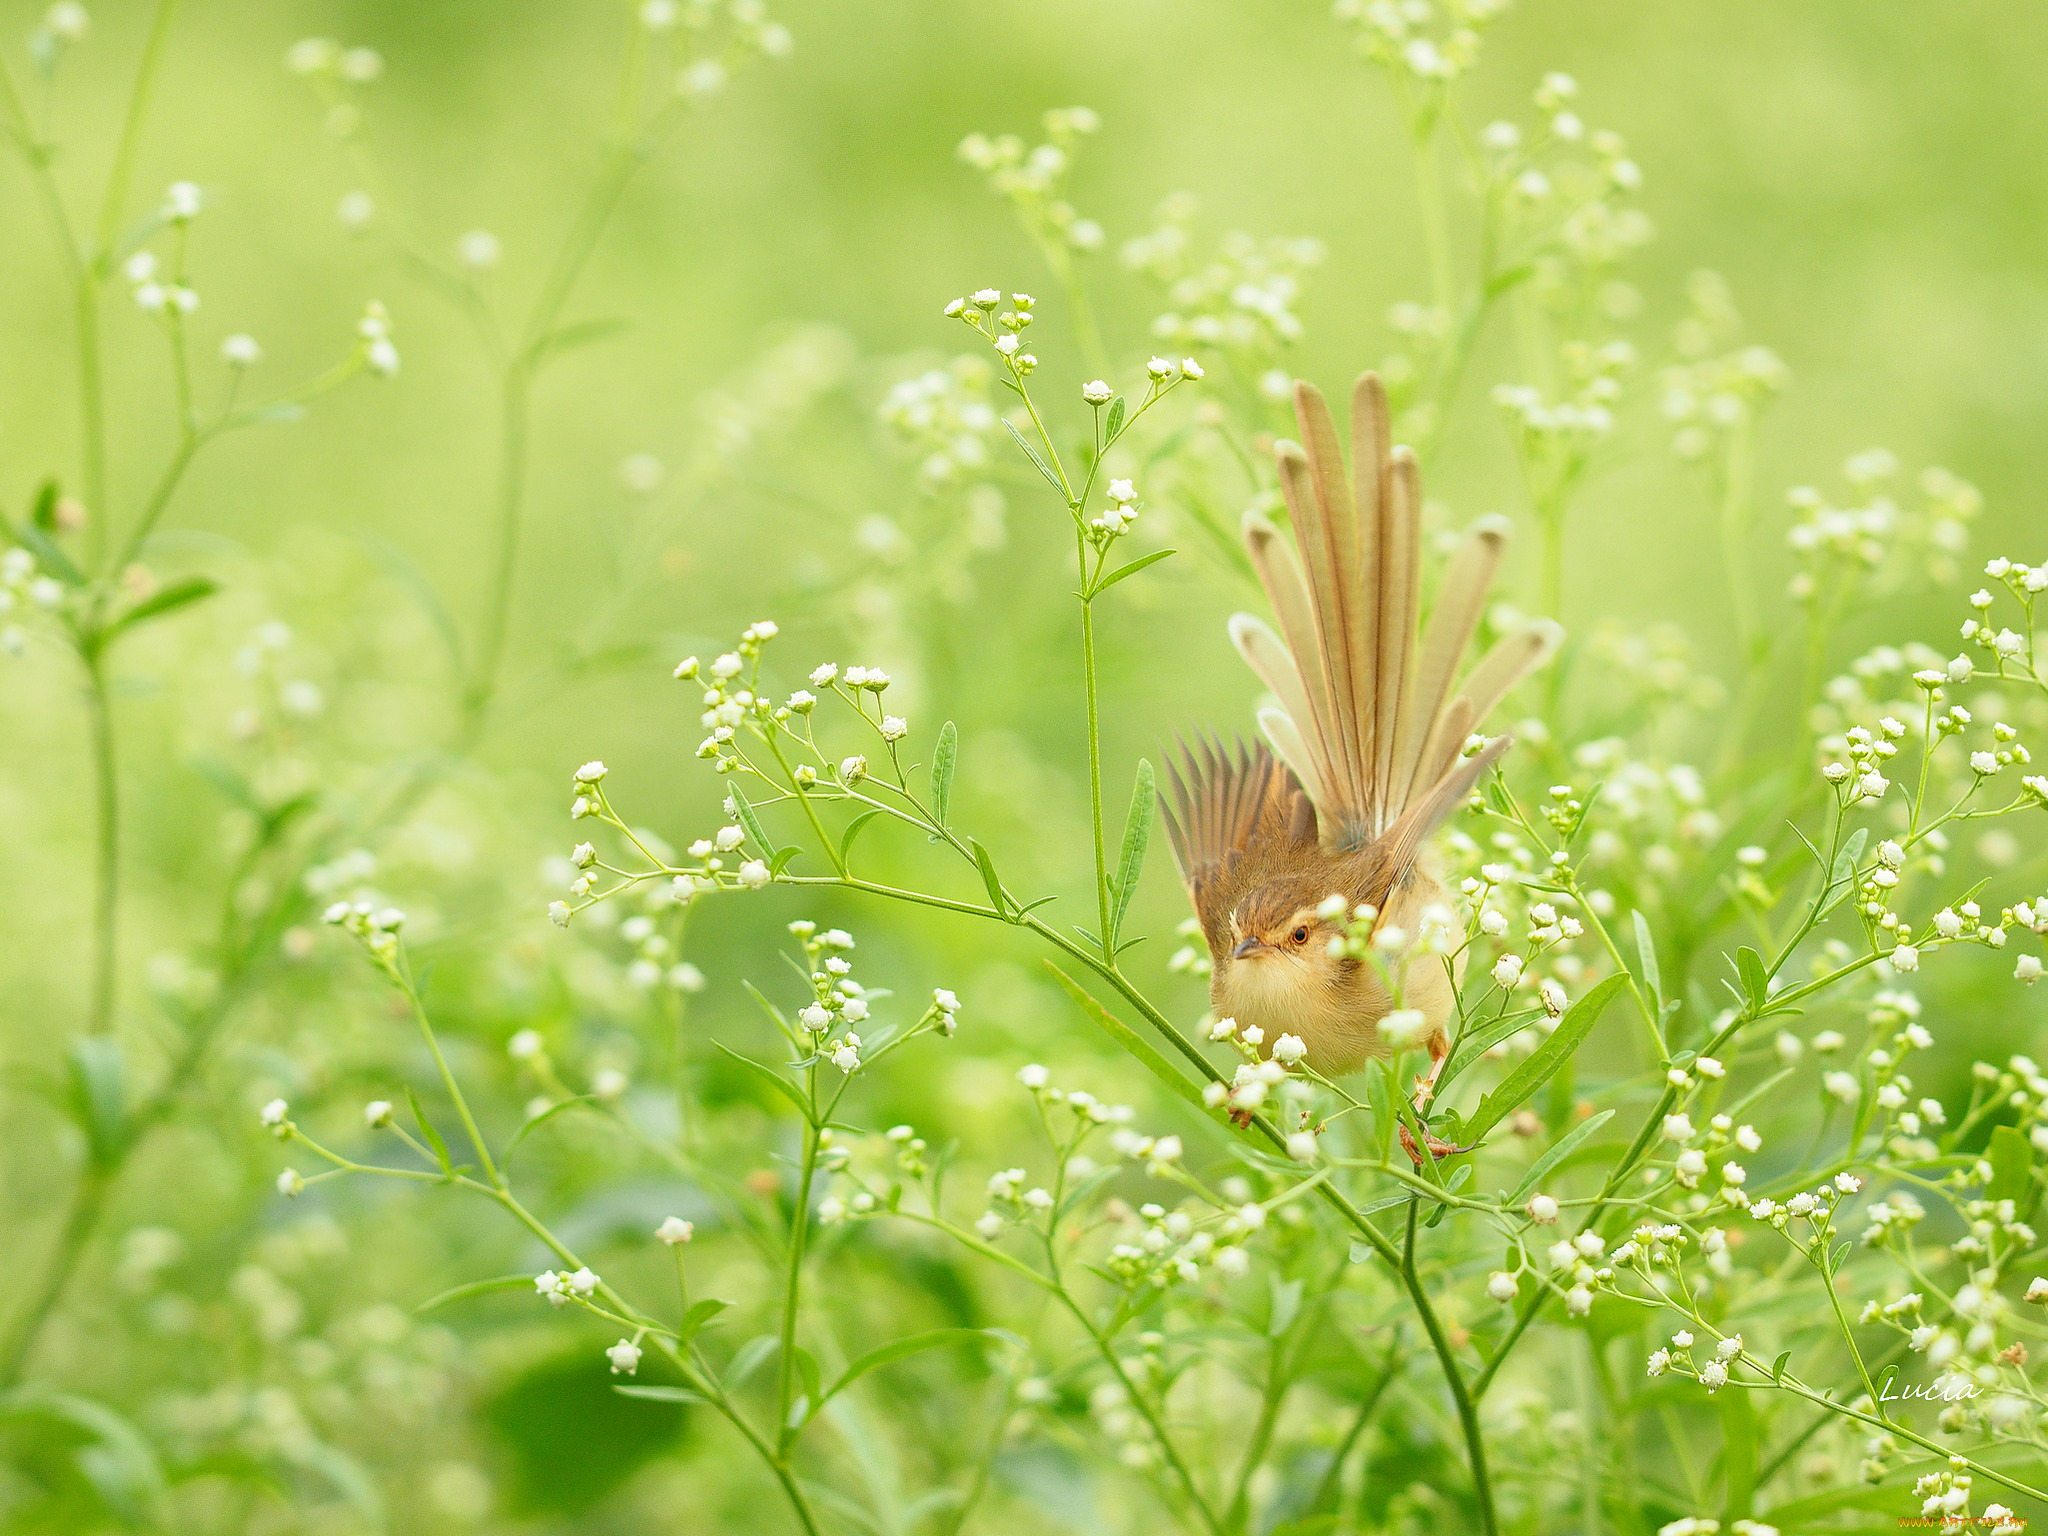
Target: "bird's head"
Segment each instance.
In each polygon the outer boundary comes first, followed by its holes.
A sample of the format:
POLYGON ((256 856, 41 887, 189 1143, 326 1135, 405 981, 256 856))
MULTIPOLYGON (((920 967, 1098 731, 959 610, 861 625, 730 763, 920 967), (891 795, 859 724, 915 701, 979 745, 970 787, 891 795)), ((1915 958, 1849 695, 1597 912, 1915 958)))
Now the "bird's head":
POLYGON ((1338 923, 1319 914, 1323 896, 1306 896, 1296 880, 1269 882, 1250 891, 1230 915, 1230 951, 1232 960, 1257 966, 1296 964, 1314 970, 1333 968, 1338 961, 1330 953, 1330 941, 1342 935, 1338 923))

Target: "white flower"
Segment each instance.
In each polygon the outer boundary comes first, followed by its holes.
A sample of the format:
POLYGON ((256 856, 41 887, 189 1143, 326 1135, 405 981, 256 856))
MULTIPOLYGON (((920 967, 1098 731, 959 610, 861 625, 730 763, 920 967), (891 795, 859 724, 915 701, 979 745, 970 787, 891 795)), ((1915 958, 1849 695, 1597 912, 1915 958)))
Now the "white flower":
POLYGON ((610 1363, 612 1374, 635 1374, 642 1355, 641 1348, 629 1340, 621 1339, 618 1343, 606 1349, 605 1354, 610 1363))
POLYGON ((507 1054, 514 1061, 526 1061, 539 1055, 544 1047, 544 1040, 538 1031, 528 1028, 517 1032, 507 1041, 507 1054))
POLYGON ((559 1307, 563 1305, 566 1299, 562 1289, 562 1278, 553 1271, 544 1271, 536 1275, 534 1282, 536 1292, 547 1299, 554 1306, 559 1307))
POLYGON ((1670 1351, 1660 1347, 1647 1357, 1647 1375, 1652 1378, 1660 1377, 1667 1372, 1671 1359, 1670 1351))
MULTIPOLYGON (((1430 1035, 1430 1025, 1426 1013, 1417 1009, 1395 1009, 1380 1020, 1378 1026, 1381 1037, 1395 1050, 1407 1049, 1421 1044, 1430 1035)), ((1256 1025, 1241 1032, 1247 1039, 1256 1025)))
POLYGON ((1189 380, 1198 381, 1205 377, 1205 371, 1194 357, 1182 357, 1180 364, 1180 370, 1183 377, 1189 380))
POLYGON ((371 372, 381 377, 393 377, 400 371, 401 361, 394 344, 387 339, 379 339, 370 343, 364 354, 366 364, 371 372))
POLYGON ((935 988, 933 993, 934 1005, 943 1013, 950 1015, 959 1012, 961 1005, 960 1000, 952 990, 945 988, 935 988))
POLYGON ((2018 958, 2014 973, 2015 979, 2029 985, 2041 979, 2043 972, 2043 963, 2040 958, 2032 955, 2023 955, 2018 958))
POLYGON ((1514 1299, 1518 1293, 1518 1282, 1514 1276, 1504 1271, 1494 1271, 1489 1277, 1486 1289, 1489 1297, 1498 1303, 1506 1303, 1514 1299))
POLYGON ((1482 931, 1490 936, 1497 937, 1505 933, 1509 925, 1508 917, 1498 910, 1488 909, 1482 912, 1479 919, 1479 926, 1482 931))
POLYGON ((1854 1104, 1860 1096, 1860 1087, 1856 1078, 1847 1072, 1835 1071, 1824 1075, 1823 1086, 1825 1091, 1842 1102, 1854 1104))
POLYGON ((253 367, 263 360, 263 352, 259 343, 250 335, 239 333, 224 338, 221 347, 221 356, 224 363, 238 369, 253 367))
POLYGON ((1220 1041, 1231 1038, 1235 1034, 1237 1027, 1236 1020, 1231 1017, 1222 1017, 1215 1021, 1208 1032, 1209 1038, 1213 1041, 1220 1041))
POLYGON ((1593 1300, 1593 1292, 1585 1286, 1575 1286, 1566 1293, 1566 1304, 1569 1313, 1574 1316, 1586 1316, 1590 1311, 1593 1300))
POLYGON ((894 742, 902 739, 908 732, 908 723, 903 717, 885 716, 881 726, 881 733, 885 741, 894 742))
POLYGON ((1694 1062, 1695 1069, 1702 1075, 1712 1079, 1719 1079, 1725 1076, 1726 1066, 1715 1058, 1702 1056, 1694 1062))
POLYGON ((1108 499, 1120 505, 1127 504, 1137 499, 1133 482, 1129 479, 1113 479, 1108 484, 1107 491, 1108 499))
POLYGON ((1538 1225, 1554 1224, 1559 1218, 1559 1205, 1555 1199, 1545 1194, 1539 1194, 1531 1198, 1525 1209, 1532 1222, 1538 1225))
POLYGON ((1545 978, 1538 987, 1539 999, 1547 1015, 1553 1018, 1561 1017, 1568 1001, 1567 994, 1562 984, 1553 978, 1545 978))
POLYGON ((605 1068, 595 1073, 591 1081, 591 1093, 601 1101, 610 1101, 621 1097, 630 1085, 626 1074, 614 1068, 605 1068))
POLYGON ((654 1233, 660 1241, 671 1246, 675 1246, 690 1242, 694 1235, 694 1227, 692 1223, 676 1216, 670 1216, 664 1220, 654 1233))
POLYGON ((1307 1051, 1306 1045, 1299 1037, 1292 1034, 1282 1034, 1274 1043, 1271 1053, 1273 1059, 1289 1066, 1296 1065, 1305 1058, 1307 1051))
POLYGON ((1677 1143, 1684 1143, 1690 1141, 1696 1133, 1688 1115, 1683 1112, 1666 1115, 1662 1122, 1662 1134, 1665 1139, 1677 1143))
POLYGON ((1494 965, 1491 972, 1494 982, 1504 989, 1512 989, 1520 980, 1523 968, 1522 960, 1513 955, 1504 955, 1494 965))
POLYGON ((1833 1030, 1824 1030, 1815 1036, 1812 1043, 1814 1049, 1821 1054, 1829 1054, 1841 1049, 1845 1042, 1844 1036, 1840 1032, 1833 1030))
POLYGON ((1914 945, 1902 943, 1894 948, 1889 958, 1892 965, 1896 970, 1903 972, 1917 971, 1919 963, 1919 951, 1914 945))
POLYGON ((1212 1261, 1217 1269, 1228 1278, 1240 1278, 1248 1272, 1250 1265, 1250 1256, 1243 1248, 1233 1245, 1216 1248, 1212 1261))
POLYGON ((1746 1182, 1747 1176, 1746 1169, 1740 1164, 1730 1161, 1723 1164, 1721 1172, 1722 1182, 1729 1186, 1739 1188, 1746 1182))
POLYGON ((1719 1360, 1705 1362, 1700 1368, 1698 1374, 1700 1382, 1711 1394, 1728 1381, 1728 1367, 1719 1360))
POLYGON ((1694 1341, 1694 1337, 1689 1330, 1680 1330, 1672 1335, 1672 1347, 1682 1350, 1690 1348, 1694 1341))
POLYGON ((304 1189, 304 1181, 301 1175, 294 1169, 287 1167, 277 1176, 276 1187, 280 1193, 288 1198, 296 1198, 304 1189))
POLYGON ((758 890, 766 886, 772 878, 768 865, 762 860, 750 860, 741 864, 736 874, 739 884, 745 888, 758 890))
POLYGON ((1723 1361, 1730 1361, 1742 1353, 1743 1345, 1740 1334, 1732 1334, 1717 1342, 1716 1351, 1717 1358, 1723 1361))
POLYGON ((1084 402, 1097 406, 1108 404, 1114 397, 1114 390, 1106 381, 1098 379, 1090 381, 1084 384, 1081 391, 1084 402))
POLYGON ((1259 1025, 1249 1025, 1243 1027, 1240 1033, 1240 1038, 1245 1044, 1255 1047, 1263 1043, 1264 1039, 1264 1031, 1259 1025))
POLYGON ((996 1212, 992 1210, 984 1213, 974 1224, 976 1230, 984 1239, 992 1239, 1000 1233, 1004 1225, 1004 1219, 996 1212))
POLYGON ((1301 1131, 1289 1135, 1286 1140, 1286 1149, 1292 1160, 1305 1163, 1314 1161, 1317 1149, 1317 1138, 1313 1132, 1301 1131))
POLYGON ((595 1292, 600 1282, 598 1276, 586 1267, 582 1267, 563 1277, 563 1283, 570 1292, 578 1296, 587 1297, 595 1292))
POLYGON ((462 266, 477 272, 495 267, 502 258, 502 247, 497 237, 488 230, 473 229, 458 237, 455 247, 457 261, 462 266))
POLYGON ((366 1126, 373 1129, 389 1127, 393 1122, 394 1114, 392 1102, 383 1100, 373 1100, 366 1104, 363 1112, 366 1126))
POLYGON ((569 926, 571 915, 571 910, 565 902, 558 900, 550 903, 547 910, 550 921, 559 927, 564 928, 569 926))
POLYGON ((842 782, 850 784, 865 778, 867 774, 867 762, 864 755, 855 754, 844 758, 839 765, 839 776, 842 782))
POLYGON ((860 1060, 857 1050, 850 1046, 841 1045, 833 1054, 831 1058, 833 1065, 846 1074, 850 1074, 858 1068, 860 1060))
POLYGON ((1018 1070, 1016 1075, 1019 1082, 1029 1090, 1036 1092, 1044 1089, 1049 1081, 1049 1070, 1041 1064, 1030 1064, 1018 1070))
POLYGON ((288 1111, 287 1101, 281 1098, 275 1098, 264 1105, 260 1112, 260 1121, 265 1127, 280 1128, 285 1122, 288 1111))

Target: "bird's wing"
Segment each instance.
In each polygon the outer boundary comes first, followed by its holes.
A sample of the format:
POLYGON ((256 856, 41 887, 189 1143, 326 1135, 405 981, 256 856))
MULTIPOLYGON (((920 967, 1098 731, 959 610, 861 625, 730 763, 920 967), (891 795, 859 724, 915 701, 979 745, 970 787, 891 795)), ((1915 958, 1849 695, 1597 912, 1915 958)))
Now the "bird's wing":
POLYGON ((1182 742, 1181 760, 1167 759, 1169 799, 1164 813, 1173 854, 1214 958, 1228 950, 1229 915, 1248 887, 1287 866, 1289 850, 1314 849, 1317 841, 1315 810, 1293 772, 1262 745, 1226 747, 1221 741, 1198 737, 1193 747, 1182 742))

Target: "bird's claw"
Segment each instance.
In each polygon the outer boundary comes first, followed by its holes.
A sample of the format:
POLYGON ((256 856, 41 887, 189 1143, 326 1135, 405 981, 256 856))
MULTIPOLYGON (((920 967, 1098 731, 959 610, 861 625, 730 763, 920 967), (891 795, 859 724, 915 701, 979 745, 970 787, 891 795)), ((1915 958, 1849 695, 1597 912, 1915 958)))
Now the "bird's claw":
MULTIPOLYGON (((1473 1150, 1475 1146, 1457 1146, 1425 1131, 1424 1141, 1432 1160, 1463 1154, 1473 1150)), ((1399 1127, 1400 1142, 1417 1167, 1422 1166, 1423 1158, 1405 1124, 1399 1127)))

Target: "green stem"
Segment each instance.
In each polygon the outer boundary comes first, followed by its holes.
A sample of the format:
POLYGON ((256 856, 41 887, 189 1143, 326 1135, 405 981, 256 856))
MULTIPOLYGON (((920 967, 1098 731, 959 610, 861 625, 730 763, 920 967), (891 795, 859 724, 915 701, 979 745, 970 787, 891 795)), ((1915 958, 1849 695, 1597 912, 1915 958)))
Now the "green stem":
POLYGON ((73 1192, 72 1203, 56 1247, 33 1296, 11 1326, 0 1349, 0 1390, 11 1389, 20 1379, 42 1327, 65 1290, 69 1277, 98 1223, 112 1176, 111 1169, 95 1168, 85 1173, 73 1192))
MULTIPOLYGON (((777 1432, 778 1436, 777 1465, 785 1465, 795 1435, 790 1420, 797 1378, 795 1338, 808 1229, 811 1193, 815 1176, 819 1135, 815 1125, 807 1125, 797 1193, 791 1223, 783 1312, 780 1328, 780 1345, 777 1432)), ((815 1065, 807 1070, 807 1089, 815 1106, 815 1065)), ((809 1404, 806 1411, 813 1410, 819 1405, 809 1404)))
POLYGON ((432 1055, 441 1078, 482 1166, 491 1188, 504 1192, 505 1181, 492 1158, 485 1140, 443 1053, 422 1001, 409 976, 397 975, 399 984, 410 1005, 423 1038, 432 1055))
POLYGON ((464 722, 459 740, 464 749, 473 745, 495 694, 505 646, 527 478, 530 405, 530 375, 524 362, 513 362, 502 377, 500 397, 500 454, 497 490, 496 544, 479 627, 477 654, 464 699, 464 722))
MULTIPOLYGON (((1115 965, 1115 941, 1111 931, 1111 905, 1103 812, 1101 752, 1098 687, 1092 601, 1082 600, 1082 644, 1084 663, 1090 787, 1090 807, 1099 925, 1098 934, 1104 962, 1115 965)), ((1086 579, 1084 552, 1082 578, 1086 579)))
POLYGON ((119 801, 111 703, 100 652, 95 645, 82 654, 87 674, 87 701, 96 803, 95 897, 88 1032, 105 1036, 112 1030, 116 988, 119 874, 119 801))
POLYGON ((160 0, 148 35, 106 185, 97 223, 95 265, 103 278, 110 267, 111 255, 140 147, 141 134, 153 88, 180 0, 160 0))

